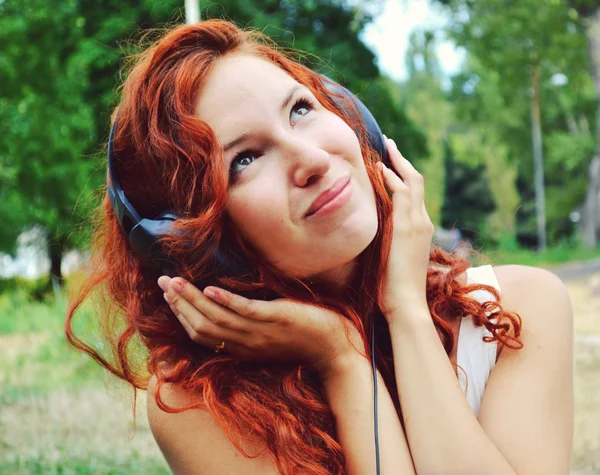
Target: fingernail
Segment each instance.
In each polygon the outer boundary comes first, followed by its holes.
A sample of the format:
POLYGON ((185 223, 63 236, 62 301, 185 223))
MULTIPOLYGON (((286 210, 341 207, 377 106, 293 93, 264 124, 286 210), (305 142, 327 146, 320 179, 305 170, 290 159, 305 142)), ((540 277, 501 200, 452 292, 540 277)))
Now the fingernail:
POLYGON ((179 293, 180 295, 183 291, 183 286, 182 281, 181 283, 179 279, 172 279, 170 283, 175 292, 179 293))
POLYGON ((165 292, 169 291, 168 290, 169 283, 170 279, 170 277, 166 276, 160 276, 157 282, 160 288, 165 292))
POLYGON ((387 137, 384 133, 383 135, 384 139, 387 140, 389 139, 387 137))
POLYGON ((205 288, 204 290, 204 294, 208 297, 212 299, 218 299, 219 295, 218 292, 213 289, 209 288, 205 288))
POLYGON ((397 145, 393 139, 389 139, 393 145, 395 149, 396 148, 397 150, 397 145))

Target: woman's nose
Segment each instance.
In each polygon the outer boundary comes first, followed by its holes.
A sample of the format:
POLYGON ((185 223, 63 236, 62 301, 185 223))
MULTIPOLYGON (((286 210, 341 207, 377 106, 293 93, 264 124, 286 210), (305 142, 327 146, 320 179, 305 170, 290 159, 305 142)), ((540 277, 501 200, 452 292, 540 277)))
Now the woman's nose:
POLYGON ((311 183, 318 178, 326 174, 331 165, 331 158, 328 152, 316 145, 309 142, 298 140, 291 144, 288 150, 292 171, 293 180, 296 186, 303 187, 311 183))

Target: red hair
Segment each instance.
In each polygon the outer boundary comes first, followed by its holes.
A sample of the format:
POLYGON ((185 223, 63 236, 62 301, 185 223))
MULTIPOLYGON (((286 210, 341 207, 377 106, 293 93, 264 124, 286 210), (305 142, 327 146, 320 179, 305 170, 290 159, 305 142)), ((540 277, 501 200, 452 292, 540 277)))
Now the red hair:
MULTIPOLYGON (((218 58, 234 52, 252 54, 272 62, 310 89, 323 106, 344 118, 318 74, 303 66, 259 33, 241 30, 232 23, 216 20, 174 27, 136 57, 124 83, 113 143, 121 181, 127 196, 141 214, 149 217, 167 209, 177 210, 179 234, 162 242, 183 266, 181 276, 193 281, 210 273, 210 253, 219 245, 235 246, 258 268, 258 278, 252 287, 273 289, 284 297, 320 303, 350 319, 362 334, 366 355, 370 354, 369 328, 376 325, 376 362, 400 413, 394 374, 390 336, 376 301, 392 239, 391 199, 375 166, 377 158, 359 132, 365 164, 375 192, 380 225, 374 241, 357 257, 358 271, 347 292, 352 305, 342 304, 325 286, 308 288, 305 282, 288 278, 267 263, 235 232, 224 213, 227 194, 227 180, 219 144, 211 129, 194 114, 197 94, 218 58)), ((192 342, 163 299, 155 277, 139 264, 123 234, 106 195, 96 218, 92 258, 92 272, 74 296, 64 325, 68 341, 137 389, 146 389, 150 373, 157 376, 155 396, 161 410, 179 412, 202 406, 208 410, 240 451, 243 434, 251 433, 263 441, 283 474, 301 470, 316 474, 344 473, 344 456, 335 433, 335 421, 323 395, 319 380, 310 368, 304 366, 247 364, 226 355, 219 355, 192 342), (99 351, 76 336, 72 328, 73 315, 91 295, 102 297, 97 314, 112 352, 99 351), (188 407, 174 408, 163 404, 160 392, 166 382, 199 394, 201 402, 188 407)), ((496 289, 484 285, 463 286, 456 280, 471 264, 434 247, 427 279, 427 296, 432 318, 448 354, 454 346, 451 322, 471 314, 477 325, 484 325, 492 333, 491 339, 519 349, 520 317, 502 309, 496 289), (483 305, 466 294, 482 287, 496 296, 496 301, 483 305)), ((363 130, 356 114, 346 122, 357 130, 363 130)), ((230 279, 221 282, 237 290, 242 285, 230 279)))

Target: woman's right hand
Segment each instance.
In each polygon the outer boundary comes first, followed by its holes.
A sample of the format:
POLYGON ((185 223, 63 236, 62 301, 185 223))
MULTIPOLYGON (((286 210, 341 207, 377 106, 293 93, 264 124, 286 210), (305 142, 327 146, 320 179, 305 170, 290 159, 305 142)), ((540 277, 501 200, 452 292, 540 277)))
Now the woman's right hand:
POLYGON ((252 300, 216 287, 208 287, 202 292, 192 284, 179 277, 173 279, 163 276, 157 281, 165 293, 165 299, 193 341, 209 348, 215 348, 222 342, 226 342, 223 351, 246 360, 272 362, 285 362, 311 365, 324 379, 351 361, 364 351, 364 345, 357 329, 352 322, 335 312, 317 306, 288 299, 279 299, 271 301, 252 300))

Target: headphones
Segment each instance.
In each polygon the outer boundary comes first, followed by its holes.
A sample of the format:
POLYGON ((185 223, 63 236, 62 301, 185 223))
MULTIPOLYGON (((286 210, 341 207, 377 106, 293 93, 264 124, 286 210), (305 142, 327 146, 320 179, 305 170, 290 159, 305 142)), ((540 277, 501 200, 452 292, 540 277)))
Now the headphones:
MULTIPOLYGON (((142 217, 127 198, 121 186, 115 163, 115 153, 113 147, 113 142, 118 114, 111 127, 108 142, 107 190, 110 202, 117 218, 119 225, 137 258, 157 276, 164 275, 176 276, 179 264, 171 259, 159 243, 160 238, 173 233, 173 225, 178 218, 176 214, 170 211, 163 212, 154 218, 142 217)), ((322 82, 330 92, 339 95, 341 99, 334 95, 333 100, 345 116, 349 118, 351 113, 345 106, 344 99, 351 102, 362 120, 369 146, 378 153, 385 165, 392 169, 382 132, 371 112, 357 97, 344 87, 322 76, 322 82)), ((254 274, 245 258, 229 249, 218 248, 213 257, 216 277, 250 275, 254 274)), ((376 460, 377 475, 380 472, 378 433, 377 384, 374 348, 375 341, 373 324, 371 338, 371 350, 374 386, 374 413, 376 460)), ((272 300, 280 296, 273 293, 238 292, 251 299, 272 300)), ((211 282, 193 282, 201 290, 211 282)), ((361 132, 355 129, 357 135, 361 132)))

